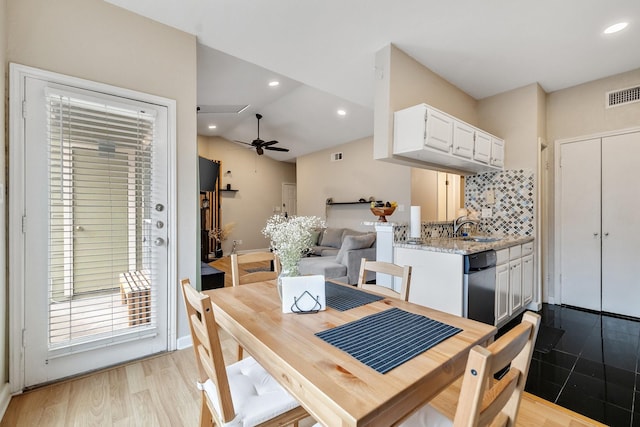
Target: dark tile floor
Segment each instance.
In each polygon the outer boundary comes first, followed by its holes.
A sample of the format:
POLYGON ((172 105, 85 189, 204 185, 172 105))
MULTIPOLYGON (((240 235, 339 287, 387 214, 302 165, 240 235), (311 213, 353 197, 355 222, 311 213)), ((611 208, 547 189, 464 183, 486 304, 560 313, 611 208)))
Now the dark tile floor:
MULTIPOLYGON (((611 426, 640 426, 640 370, 638 363, 640 336, 640 322, 555 305, 543 304, 541 312, 542 324, 549 328, 541 328, 538 340, 553 327, 563 331, 556 345, 549 352, 534 351, 525 390, 536 395, 611 426)), ((500 329, 499 334, 512 326, 513 322, 500 329)))

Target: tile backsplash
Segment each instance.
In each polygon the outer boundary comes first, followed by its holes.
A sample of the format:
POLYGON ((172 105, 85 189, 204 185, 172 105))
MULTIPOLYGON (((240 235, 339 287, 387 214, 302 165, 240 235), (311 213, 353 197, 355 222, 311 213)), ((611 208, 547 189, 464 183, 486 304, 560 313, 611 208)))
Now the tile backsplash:
MULTIPOLYGON (((495 172, 465 177, 465 208, 481 213, 483 208, 490 208, 492 212, 492 218, 480 218, 480 224, 476 227, 478 232, 489 234, 533 236, 534 232, 534 204, 535 196, 533 172, 526 170, 508 170, 500 172, 495 172), (494 190, 494 203, 487 203, 487 190, 494 190)), ((422 222, 421 235, 422 239, 452 237, 453 229, 452 222, 422 222)), ((403 243, 408 237, 408 225, 395 225, 394 230, 394 241, 403 243)))
POLYGON ((502 234, 528 236, 532 236, 534 232, 535 193, 533 172, 528 170, 507 170, 500 172, 495 172, 465 177, 465 208, 481 212, 483 208, 490 208, 492 212, 492 218, 482 218, 478 230, 490 234, 502 234), (495 202, 491 204, 487 203, 487 190, 493 190, 495 202))

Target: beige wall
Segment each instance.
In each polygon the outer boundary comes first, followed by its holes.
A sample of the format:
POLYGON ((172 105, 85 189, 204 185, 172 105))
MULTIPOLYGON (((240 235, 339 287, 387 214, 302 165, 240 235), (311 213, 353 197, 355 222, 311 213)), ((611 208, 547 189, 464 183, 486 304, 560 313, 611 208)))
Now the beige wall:
POLYGON ((242 240, 242 244, 236 247, 238 251, 268 248, 269 242, 261 233, 267 219, 282 205, 282 183, 296 183, 296 164, 276 161, 265 155, 259 157, 254 150, 242 147, 223 138, 198 136, 198 151, 201 156, 214 160, 221 161, 221 186, 225 187, 227 183, 239 191, 233 193, 221 192, 221 215, 222 225, 235 223, 232 233, 222 246, 225 254, 230 254, 233 240, 242 240))
POLYGON ((548 195, 546 199, 548 204, 549 224, 548 229, 549 253, 546 260, 549 264, 548 273, 550 280, 549 293, 559 301, 559 289, 553 282, 555 265, 553 261, 555 254, 553 244, 555 236, 554 229, 554 187, 555 141, 560 139, 592 135, 599 133, 640 126, 640 102, 611 108, 605 108, 605 95, 608 91, 640 85, 640 69, 632 71, 594 81, 548 94, 546 107, 547 111, 547 131, 549 170, 548 195))
POLYGON ((298 214, 303 215, 315 215, 326 219, 330 226, 367 230, 371 230, 371 226, 362 226, 362 221, 373 221, 377 219, 371 212, 368 205, 344 205, 326 206, 326 199, 331 198, 336 202, 358 201, 361 197, 367 200, 372 196, 379 200, 396 201, 400 205, 404 205, 404 212, 400 212, 400 206, 388 220, 394 221, 409 221, 411 183, 410 168, 385 162, 373 160, 373 139, 369 137, 301 157, 297 159, 298 214), (332 162, 330 154, 339 151, 343 153, 343 161, 332 162))
POLYGON ((438 221, 438 216, 439 193, 438 191, 438 172, 432 170, 416 168, 411 168, 411 205, 417 206, 421 206, 421 221, 438 221))
POLYGON ((537 166, 537 136, 544 136, 538 134, 538 118, 539 112, 538 105, 539 87, 536 83, 483 99, 478 102, 479 127, 506 140, 505 155, 505 169, 527 169, 535 172, 537 166))
MULTIPOLYGON (((189 277, 194 280, 199 267, 199 258, 196 238, 198 218, 196 180, 197 151, 196 140, 196 42, 195 37, 147 19, 99 0, 8 0, 8 61, 173 99, 177 101, 177 208, 178 214, 177 271, 178 277, 189 277)), ((187 336, 189 332, 182 303, 178 302, 178 336, 187 336)), ((175 284, 177 276, 169 280, 175 284)))
POLYGON ((392 161, 399 163, 420 165, 418 161, 408 161, 392 158, 393 146, 393 112, 405 108, 422 103, 426 103, 469 123, 478 126, 478 116, 476 110, 476 100, 472 97, 419 63, 402 51, 393 45, 388 45, 376 54, 376 73, 374 127, 374 158, 392 161))
MULTIPOLYGON (((6 271, 6 248, 7 244, 6 235, 6 206, 3 202, 0 206, 0 388, 4 388, 8 390, 8 350, 7 346, 8 336, 7 320, 8 314, 7 306, 6 271)), ((5 136, 6 138, 5 115, 5 105, 7 98, 6 80, 8 69, 6 56, 7 44, 7 37, 6 0, 0 0, 0 62, 2 69, 2 74, 0 77, 0 94, 2 94, 2 102, 0 102, 0 146, 3 154, 0 157, 0 169, 3 173, 0 174, 0 190, 3 191, 2 200, 6 200, 5 169, 5 160, 4 153, 6 153, 5 136)), ((0 413, 3 413, 4 407, 2 406, 5 402, 1 400, 4 396, 0 393, 0 413)))

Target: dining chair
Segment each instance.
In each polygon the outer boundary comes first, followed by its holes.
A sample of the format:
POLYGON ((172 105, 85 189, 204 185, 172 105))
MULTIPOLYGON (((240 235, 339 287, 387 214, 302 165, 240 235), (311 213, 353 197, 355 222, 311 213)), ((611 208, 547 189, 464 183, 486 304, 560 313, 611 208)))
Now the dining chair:
POLYGON ((274 252, 254 252, 243 254, 230 254, 231 262, 232 282, 233 286, 244 284, 276 279, 280 271, 280 264, 274 252), (273 263, 273 270, 246 271, 242 268, 248 264, 265 263, 273 263))
POLYGON ((291 395, 250 356, 225 368, 222 350, 210 297, 199 292, 190 285, 189 279, 182 279, 181 284, 198 370, 198 387, 201 392, 201 403, 200 426, 226 425, 241 426, 278 426, 292 424, 297 425, 297 421, 307 417, 307 413, 291 395))
POLYGON ((541 318, 537 313, 527 312, 523 316, 522 321, 487 347, 477 345, 471 349, 466 365, 454 418, 450 419, 429 404, 422 406, 398 426, 405 427, 430 426, 515 426, 521 399, 527 377, 541 318), (493 378, 499 371, 502 376, 498 379, 493 378), (507 373, 501 372, 509 365, 507 373))
MULTIPOLYGON (((254 252, 243 254, 230 254, 232 278, 232 286, 238 286, 244 284, 277 279, 280 272, 280 263, 275 253, 263 251, 261 252, 254 252), (269 262, 269 270, 265 270, 261 267, 256 271, 247 271, 242 267, 252 264, 262 263, 263 264, 269 262), (270 270, 271 266, 273 266, 273 270, 270 270)), ((243 356, 243 348, 238 344, 237 360, 242 360, 243 356)))
POLYGON ((401 266, 391 263, 379 261, 370 261, 365 258, 362 258, 358 282, 357 287, 365 290, 369 290, 376 293, 387 296, 397 298, 408 301, 411 278, 412 266, 401 266), (379 285, 366 283, 367 271, 388 274, 402 279, 400 292, 397 292, 387 287, 379 285))

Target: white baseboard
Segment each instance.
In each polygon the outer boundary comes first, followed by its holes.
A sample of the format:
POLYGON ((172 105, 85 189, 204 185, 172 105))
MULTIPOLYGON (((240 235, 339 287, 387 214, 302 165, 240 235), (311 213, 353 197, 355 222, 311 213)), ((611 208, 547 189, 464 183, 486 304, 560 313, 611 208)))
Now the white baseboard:
POLYGON ((0 388, 0 419, 2 419, 7 409, 11 399, 10 388, 10 383, 4 383, 0 388))
POLYGON ((181 350, 192 346, 192 339, 190 335, 189 336, 179 337, 177 341, 177 350, 181 350))

